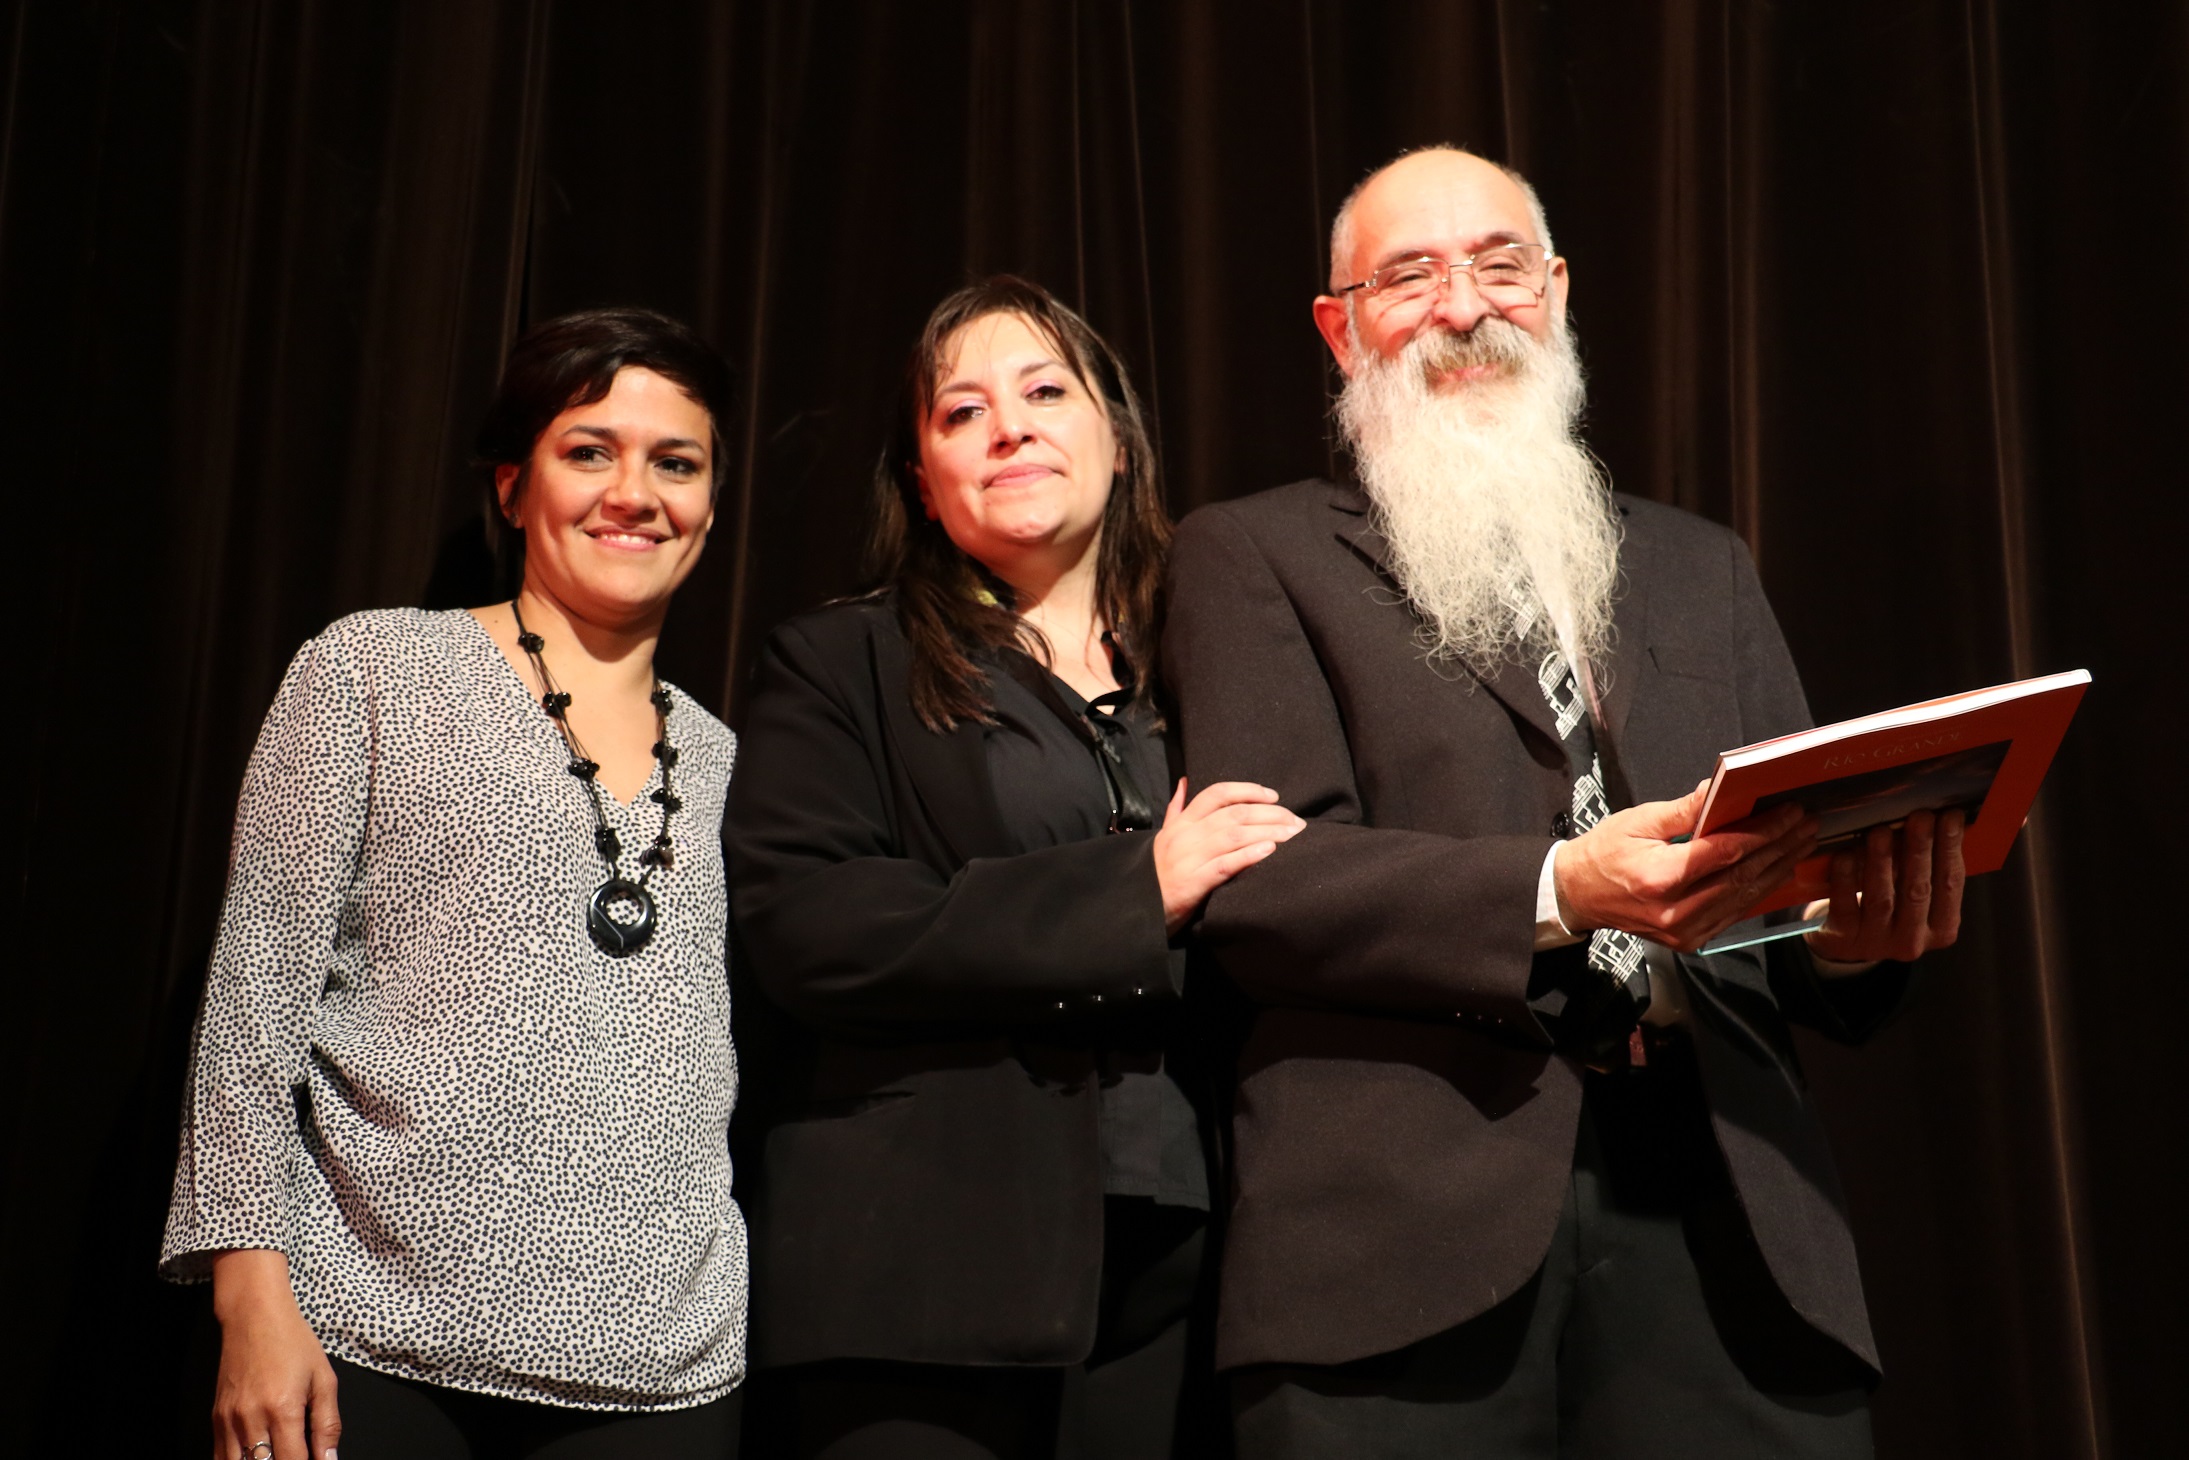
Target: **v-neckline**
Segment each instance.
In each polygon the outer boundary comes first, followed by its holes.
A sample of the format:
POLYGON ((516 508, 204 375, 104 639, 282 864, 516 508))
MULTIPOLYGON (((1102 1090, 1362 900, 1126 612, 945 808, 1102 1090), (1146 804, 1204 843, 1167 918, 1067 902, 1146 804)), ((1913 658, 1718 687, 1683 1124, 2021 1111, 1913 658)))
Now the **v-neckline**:
MULTIPOLYGON (((468 609, 458 609, 459 613, 468 621, 501 671, 508 686, 514 689, 527 712, 526 718, 535 725, 534 738, 540 740, 542 731, 566 774, 570 751, 561 734, 553 725, 544 708, 500 644, 474 612, 468 609)), ((657 756, 649 775, 629 802, 625 801, 596 779, 605 799, 620 812, 628 813, 640 806, 660 782, 662 767, 657 756)), ((663 689, 673 694, 673 687, 661 681, 663 689)))

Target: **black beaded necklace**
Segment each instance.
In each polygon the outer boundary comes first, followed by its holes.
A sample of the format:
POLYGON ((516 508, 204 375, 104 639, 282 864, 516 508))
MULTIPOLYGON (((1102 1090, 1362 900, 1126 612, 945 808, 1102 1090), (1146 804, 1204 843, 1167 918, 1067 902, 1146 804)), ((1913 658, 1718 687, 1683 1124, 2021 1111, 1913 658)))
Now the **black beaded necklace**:
POLYGON ((635 882, 620 873, 621 842, 608 823, 597 778, 599 765, 588 757, 566 718, 571 696, 554 682, 543 659, 544 639, 526 628, 515 599, 511 602, 512 613, 519 631, 518 643, 528 657, 545 691, 540 702, 559 730, 572 759, 566 769, 586 786, 595 821, 594 845, 608 866, 608 875, 588 900, 586 919, 589 934, 603 951, 618 956, 636 951, 649 941, 656 927, 657 907, 646 885, 656 868, 674 868, 674 852, 668 824, 683 803, 673 792, 671 777, 678 753, 668 740, 667 718, 672 700, 656 679, 650 697, 657 716, 657 739, 651 750, 661 766, 661 785, 649 798, 662 807, 662 828, 638 859, 643 869, 635 882), (611 905, 628 902, 638 910, 635 920, 624 922, 610 915, 611 905))

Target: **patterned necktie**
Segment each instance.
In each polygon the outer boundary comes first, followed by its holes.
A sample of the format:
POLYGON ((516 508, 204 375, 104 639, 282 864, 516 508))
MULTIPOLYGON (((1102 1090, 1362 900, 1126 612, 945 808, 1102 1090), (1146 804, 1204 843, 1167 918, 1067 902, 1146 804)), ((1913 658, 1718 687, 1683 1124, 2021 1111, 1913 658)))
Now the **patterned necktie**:
MULTIPOLYGON (((1585 1061, 1599 1065, 1619 1062, 1617 1055, 1652 1000, 1643 941, 1629 932, 1606 928, 1593 931, 1588 939, 1587 966, 1602 977, 1595 997, 1583 999, 1561 1022, 1577 1027, 1585 1061)), ((1611 810, 1586 698, 1574 669, 1553 639, 1538 662, 1536 680, 1550 708, 1574 779, 1570 815, 1574 835, 1584 833, 1602 821, 1611 810)), ((1516 627, 1521 643, 1528 643, 1538 614, 1533 604, 1516 605, 1516 627)))

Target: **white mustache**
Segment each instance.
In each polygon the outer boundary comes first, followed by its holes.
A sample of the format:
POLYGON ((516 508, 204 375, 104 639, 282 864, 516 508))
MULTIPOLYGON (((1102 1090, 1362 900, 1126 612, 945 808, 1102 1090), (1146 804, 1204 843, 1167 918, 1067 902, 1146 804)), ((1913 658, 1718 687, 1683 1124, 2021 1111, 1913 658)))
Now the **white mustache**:
POLYGON ((1506 366, 1515 374, 1523 373, 1531 365, 1536 351, 1533 339, 1524 330, 1499 316, 1484 316, 1471 331, 1463 333, 1441 325, 1421 331, 1404 352, 1408 358, 1418 357, 1425 379, 1434 379, 1454 371, 1479 366, 1506 366))

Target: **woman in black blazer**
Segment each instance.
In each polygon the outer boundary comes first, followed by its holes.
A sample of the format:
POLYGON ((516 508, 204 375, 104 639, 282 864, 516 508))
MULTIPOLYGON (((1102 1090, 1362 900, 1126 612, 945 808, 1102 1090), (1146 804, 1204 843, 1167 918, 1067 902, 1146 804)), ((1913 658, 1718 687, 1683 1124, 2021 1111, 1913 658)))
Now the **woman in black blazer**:
POLYGON ((784 624, 766 646, 727 823, 735 917, 750 971, 791 1025, 771 1034, 765 1132, 752 1185, 755 1364, 771 1371, 755 1420, 772 1452, 813 1458, 1192 1454, 1187 1320, 1199 1283, 1210 1194, 1206 1110, 1182 1027, 1181 931, 1211 889, 1269 853, 1302 825, 1266 788, 1233 783, 1173 794, 1154 692, 1157 597, 1169 531, 1142 411, 1116 355, 1079 317, 1033 283, 1003 276, 959 291, 937 307, 912 355, 890 444, 877 468, 879 590, 784 624))

